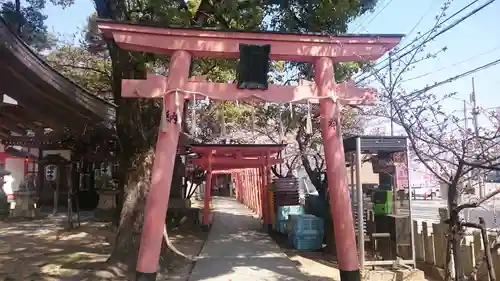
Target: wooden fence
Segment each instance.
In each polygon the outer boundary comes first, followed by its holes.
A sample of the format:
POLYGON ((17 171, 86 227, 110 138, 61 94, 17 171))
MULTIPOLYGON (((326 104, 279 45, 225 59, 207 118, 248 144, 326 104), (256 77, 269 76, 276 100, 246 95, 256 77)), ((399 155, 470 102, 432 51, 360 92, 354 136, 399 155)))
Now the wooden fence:
MULTIPOLYGON (((434 224, 430 225, 426 222, 413 221, 413 225, 415 242, 415 253, 417 262, 424 266, 431 266, 443 269, 446 262, 446 251, 447 247, 446 236, 448 225, 444 224, 434 224)), ((471 273, 477 261, 484 256, 484 249, 480 233, 478 232, 471 235, 467 235, 461 243, 459 253, 461 258, 461 262, 460 266, 465 274, 471 273)), ((477 281, 489 281, 488 273, 485 261, 478 270, 477 281)), ((492 258, 497 278, 500 277, 500 252, 492 253, 492 258)), ((497 233, 488 236, 490 242, 495 240, 497 233)))

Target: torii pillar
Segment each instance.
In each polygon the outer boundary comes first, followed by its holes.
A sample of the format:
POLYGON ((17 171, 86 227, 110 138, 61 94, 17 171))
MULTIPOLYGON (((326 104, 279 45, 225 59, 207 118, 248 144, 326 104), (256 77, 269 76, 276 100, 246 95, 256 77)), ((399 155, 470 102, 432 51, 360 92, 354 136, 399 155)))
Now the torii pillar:
MULTIPOLYGON (((218 100, 240 100, 263 101, 278 103, 294 103, 307 102, 320 104, 321 122, 330 197, 334 202, 331 207, 337 251, 341 281, 361 281, 354 227, 350 204, 349 190, 345 181, 345 162, 341 136, 338 132, 340 111, 336 103, 356 105, 375 104, 374 91, 356 88, 353 82, 338 84, 334 82, 333 62, 369 60, 376 60, 400 42, 402 35, 333 36, 313 34, 288 34, 240 32, 224 32, 178 28, 162 28, 121 23, 105 20, 97 20, 98 25, 104 36, 112 40, 120 47, 130 51, 162 53, 172 55, 169 76, 149 75, 147 80, 124 80, 122 84, 122 96, 133 98, 164 98, 167 114, 181 110, 183 105, 172 97, 175 91, 175 96, 190 99, 205 99, 205 96, 218 100), (303 81, 297 86, 270 85, 266 91, 238 89, 236 85, 231 83, 212 83, 196 79, 188 80, 188 72, 191 56, 200 57, 238 59, 240 44, 270 45, 270 60, 309 62, 315 64, 316 79, 315 83, 303 81)), ((137 281, 155 281, 162 240, 163 230, 168 203, 173 166, 179 132, 179 125, 168 122, 167 126, 160 131, 156 151, 152 183, 146 204, 144 228, 142 235, 137 267, 137 281)), ((168 120, 174 120, 170 114, 168 120)))
MULTIPOLYGON (((183 97, 179 97, 178 94, 169 94, 163 99, 166 117, 166 122, 164 130, 160 129, 155 150, 155 157, 152 172, 152 177, 150 190, 146 200, 144 215, 144 224, 140 242, 139 257, 137 263, 137 280, 156 280, 156 272, 159 260, 163 238, 164 224, 166 220, 166 211, 168 208, 168 204, 172 178, 180 130, 178 116, 172 115, 179 111, 182 112, 183 108, 183 97), (182 100, 175 100, 181 98, 182 100)), ((171 58, 170 69, 176 69, 170 73, 168 83, 176 87, 182 87, 187 81, 189 74, 191 57, 189 53, 182 51, 178 51, 171 58)))
MULTIPOLYGON (((323 141, 323 146, 326 163, 326 172, 328 180, 328 190, 330 200, 335 202, 330 202, 331 215, 333 219, 336 250, 339 263, 341 280, 360 280, 360 274, 357 251, 351 251, 357 247, 353 217, 351 212, 350 192, 345 181, 346 177, 345 158, 343 144, 339 132, 341 124, 339 124, 340 116, 339 107, 330 99, 322 99, 320 102, 320 110, 321 118, 320 122, 323 141)), ((327 96, 334 88, 335 83, 334 78, 334 65, 331 58, 320 58, 316 61, 315 68, 316 81, 319 96, 327 96)))

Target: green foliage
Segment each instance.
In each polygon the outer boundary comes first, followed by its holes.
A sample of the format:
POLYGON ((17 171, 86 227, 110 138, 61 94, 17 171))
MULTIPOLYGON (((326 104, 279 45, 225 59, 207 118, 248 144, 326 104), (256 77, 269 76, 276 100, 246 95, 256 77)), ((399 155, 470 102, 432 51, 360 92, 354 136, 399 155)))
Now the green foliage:
MULTIPOLYGON (((266 29, 283 32, 293 32, 297 33, 312 32, 317 32, 325 34, 329 34, 333 36, 346 33, 349 23, 364 13, 372 11, 378 2, 378 0, 341 0, 337 1, 327 0, 308 1, 298 0, 289 0, 287 6, 272 6, 266 11, 271 20, 265 26, 266 29)), ((362 62, 353 62, 351 63, 342 63, 336 65, 336 81, 343 81, 347 78, 360 71, 362 66, 362 62)), ((291 62, 286 64, 288 69, 296 69, 298 73, 297 78, 304 79, 310 79, 315 76, 312 69, 309 64, 291 62)))
POLYGON ((200 58, 201 59, 195 59, 191 67, 191 74, 194 76, 205 76, 208 81, 226 83, 234 80, 236 76, 236 71, 237 61, 233 60, 221 59, 217 59, 213 60, 200 58))
POLYGON ((269 29, 285 32, 320 32, 334 35, 346 33, 348 24, 361 15, 373 9, 379 0, 339 0, 335 1, 329 0, 307 1, 299 0, 288 0, 288 6, 272 7, 267 12, 273 16, 268 26, 269 29))
POLYGON ((57 48, 46 56, 47 61, 57 70, 70 79, 91 92, 109 99, 109 93, 111 93, 111 68, 110 61, 106 60, 87 51, 84 47, 66 44, 57 47, 57 48))
POLYGON ((195 16, 198 9, 201 3, 201 0, 198 0, 194 1, 189 1, 187 2, 187 6, 189 11, 193 17, 195 16))
POLYGON ((261 3, 257 3, 254 1, 227 1, 191 0, 188 3, 188 7, 193 7, 192 12, 194 15, 190 24, 193 26, 208 27, 215 27, 221 29, 261 30, 262 30, 262 21, 265 15, 266 8, 261 3))

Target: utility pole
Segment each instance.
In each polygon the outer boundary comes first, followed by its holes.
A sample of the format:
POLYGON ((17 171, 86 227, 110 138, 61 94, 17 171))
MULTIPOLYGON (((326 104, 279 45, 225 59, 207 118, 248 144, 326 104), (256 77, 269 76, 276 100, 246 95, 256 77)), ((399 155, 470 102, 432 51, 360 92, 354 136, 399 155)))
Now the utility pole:
MULTIPOLYGON (((478 141, 479 133, 478 118, 479 112, 477 106, 475 88, 475 84, 474 77, 472 77, 472 92, 470 98, 472 105, 472 119, 474 130, 473 147, 474 151, 478 146, 477 141, 478 141)), ((479 197, 481 198, 485 196, 484 191, 484 187, 482 173, 480 172, 476 172, 479 188, 479 197)))
POLYGON ((479 134, 478 119, 477 121, 478 113, 476 99, 475 88, 474 77, 472 77, 472 91, 471 95, 472 111, 473 124, 475 132, 475 137, 477 138, 479 134))
POLYGON ((388 88, 390 92, 388 93, 389 95, 390 115, 390 135, 393 136, 394 134, 394 124, 393 120, 394 116, 393 107, 393 90, 394 90, 392 78, 392 52, 389 52, 389 86, 388 88))
POLYGON ((464 129, 467 134, 468 128, 468 118, 467 105, 467 101, 465 100, 463 100, 463 104, 464 118, 464 129))
MULTIPOLYGON (((394 117, 393 96, 393 92, 395 87, 393 85, 393 75, 392 71, 393 69, 392 52, 389 52, 389 86, 387 87, 389 91, 388 96, 389 96, 390 116, 390 135, 394 137, 394 120, 393 122, 394 117)), ((393 214, 399 214, 399 207, 401 207, 403 203, 403 196, 400 197, 401 201, 400 206, 396 206, 396 202, 398 201, 399 189, 397 181, 397 171, 398 173, 397 165, 393 162, 393 168, 394 170, 392 176, 393 187, 392 188, 392 197, 394 206, 393 209, 393 214)), ((408 174, 409 172, 409 167, 406 167, 408 174)))
MULTIPOLYGON (((468 128, 468 122, 469 116, 468 118, 467 101, 465 100, 463 100, 463 104, 464 108, 463 107, 464 115, 464 131, 465 131, 464 135, 467 141, 469 133, 468 128)), ((473 174, 471 173, 469 173, 467 182, 468 184, 468 188, 471 188, 472 186, 472 182, 471 178, 473 174)), ((468 150, 469 145, 470 144, 466 143, 466 150, 468 150)))

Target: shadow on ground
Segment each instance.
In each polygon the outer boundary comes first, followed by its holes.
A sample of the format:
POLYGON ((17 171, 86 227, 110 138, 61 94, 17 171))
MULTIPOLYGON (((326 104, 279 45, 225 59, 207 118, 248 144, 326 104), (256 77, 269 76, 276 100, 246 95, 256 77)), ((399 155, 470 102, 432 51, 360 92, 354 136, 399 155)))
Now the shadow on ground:
MULTIPOLYGON (((82 226, 71 231, 67 231, 56 221, 48 219, 40 220, 0 222, 0 280, 19 281, 53 281, 57 280, 82 281, 111 280, 115 281, 134 280, 126 268, 119 265, 108 265, 106 261, 111 251, 116 231, 107 223, 89 222, 82 223, 82 226)), ((189 255, 198 255, 207 235, 199 231, 192 231, 180 230, 169 232, 171 241, 180 251, 189 255)), ((187 280, 194 263, 181 258, 168 257, 169 280, 187 280)))

